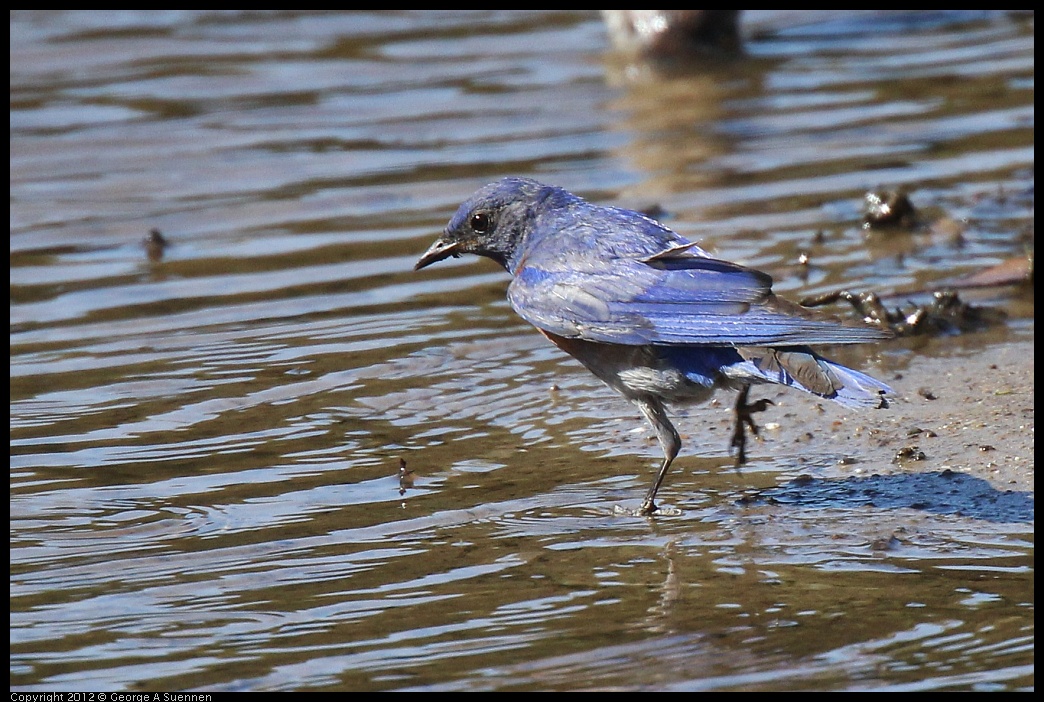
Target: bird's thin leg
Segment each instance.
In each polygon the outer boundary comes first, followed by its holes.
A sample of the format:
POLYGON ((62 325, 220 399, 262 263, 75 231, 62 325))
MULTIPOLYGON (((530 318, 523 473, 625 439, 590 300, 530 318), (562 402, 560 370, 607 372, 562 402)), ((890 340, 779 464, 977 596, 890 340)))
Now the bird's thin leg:
POLYGON ((668 418, 662 403, 655 399, 651 398, 635 401, 645 417, 653 427, 665 456, 654 482, 638 510, 639 515, 649 515, 656 512, 655 497, 671 464, 679 452, 681 445, 681 440, 676 430, 668 418))
POLYGON ((742 387, 738 394, 734 409, 735 417, 735 425, 730 444, 730 450, 736 450, 736 468, 742 466, 746 461, 746 435, 744 427, 748 427, 755 436, 759 436, 759 429, 751 415, 755 413, 764 411, 768 406, 774 404, 770 400, 762 399, 751 404, 747 403, 750 387, 749 383, 742 387))

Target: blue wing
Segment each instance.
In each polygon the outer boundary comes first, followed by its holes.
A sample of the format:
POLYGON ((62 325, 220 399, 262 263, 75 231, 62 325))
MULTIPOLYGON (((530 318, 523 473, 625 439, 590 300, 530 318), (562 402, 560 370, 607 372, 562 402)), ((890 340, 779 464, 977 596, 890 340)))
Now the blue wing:
POLYGON ((518 270, 507 294, 514 311, 536 327, 565 337, 629 345, 661 344, 666 345, 764 346, 862 343, 889 337, 886 331, 865 325, 849 325, 778 298, 771 291, 772 278, 761 272, 711 257, 695 246, 678 238, 659 252, 639 257, 606 256, 590 247, 583 252, 551 257, 534 252, 518 270))

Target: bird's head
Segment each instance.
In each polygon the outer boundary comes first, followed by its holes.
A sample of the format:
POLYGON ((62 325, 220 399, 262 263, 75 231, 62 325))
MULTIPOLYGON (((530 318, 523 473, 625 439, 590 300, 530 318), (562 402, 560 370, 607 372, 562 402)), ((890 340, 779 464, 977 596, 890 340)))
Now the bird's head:
POLYGON ((449 257, 469 253, 490 258, 512 272, 524 246, 526 237, 546 200, 550 197, 566 191, 525 178, 505 178, 481 188, 460 206, 441 235, 420 258, 415 266, 415 271, 449 257))

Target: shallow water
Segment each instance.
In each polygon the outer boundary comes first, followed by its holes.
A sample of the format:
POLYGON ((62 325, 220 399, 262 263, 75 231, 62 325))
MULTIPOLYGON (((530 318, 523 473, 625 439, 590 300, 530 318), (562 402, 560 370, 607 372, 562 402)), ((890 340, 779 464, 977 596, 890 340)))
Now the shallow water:
MULTIPOLYGON (((862 443, 828 439, 861 420, 842 411, 797 414, 785 405, 762 420, 775 428, 738 473, 727 456, 728 401, 682 411, 684 448, 660 495, 678 514, 651 519, 630 516, 649 485, 659 449, 635 412, 515 316, 503 298, 507 275, 484 259, 449 260, 417 274, 411 267, 463 199, 483 183, 514 173, 556 183, 597 201, 644 208, 717 254, 768 271, 791 299, 842 288, 904 293, 895 304, 1033 249, 1034 16, 993 13, 747 13, 745 56, 666 72, 610 52, 598 14, 587 12, 66 12, 11 13, 11 687, 24 690, 1028 689, 1034 685, 1033 493, 961 473, 896 469, 862 443), (921 217, 913 231, 864 231, 861 205, 868 189, 906 187, 921 217), (993 509, 908 497, 943 485, 986 495, 993 509), (155 228, 170 244, 152 252, 141 241, 155 228), (797 444, 806 429, 825 440, 797 444)), ((1000 286, 961 294, 1006 314, 1006 321, 949 336, 831 352, 913 396, 932 379, 918 376, 918 360, 960 358, 1033 340, 1033 298, 1028 287, 1000 286)), ((1032 485, 1033 455, 1022 457, 1032 485)))

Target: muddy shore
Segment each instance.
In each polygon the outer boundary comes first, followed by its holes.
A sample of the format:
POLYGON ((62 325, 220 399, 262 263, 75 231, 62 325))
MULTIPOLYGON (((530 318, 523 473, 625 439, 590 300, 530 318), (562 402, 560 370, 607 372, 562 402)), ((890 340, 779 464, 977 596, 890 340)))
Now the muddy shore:
POLYGON ((761 460, 775 455, 781 464, 807 463, 800 476, 760 495, 764 499, 811 504, 859 504, 914 508, 936 513, 961 514, 994 522, 1033 521, 1034 465, 1034 395, 1033 342, 1013 342, 946 358, 934 357, 915 358, 901 373, 880 376, 896 389, 887 410, 854 412, 789 391, 770 396, 777 404, 762 416, 764 441, 755 443, 752 453, 761 460))

